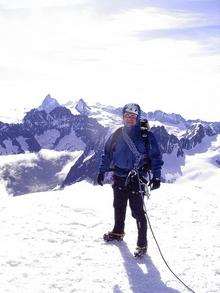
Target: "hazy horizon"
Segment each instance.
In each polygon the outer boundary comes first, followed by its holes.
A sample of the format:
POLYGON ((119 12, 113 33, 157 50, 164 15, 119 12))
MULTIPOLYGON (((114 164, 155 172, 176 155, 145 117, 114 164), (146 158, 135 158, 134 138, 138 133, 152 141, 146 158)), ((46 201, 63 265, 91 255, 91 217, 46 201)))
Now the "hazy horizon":
POLYGON ((172 0, 156 1, 132 0, 114 2, 89 0, 59 0, 53 1, 49 0, 41 1, 32 0, 10 1, 0 0, 0 34, 2 41, 0 51, 0 91, 2 103, 0 111, 0 116, 9 115, 14 115, 12 109, 16 109, 21 112, 23 108, 31 108, 40 106, 45 96, 49 93, 61 103, 82 98, 89 104, 93 104, 97 102, 118 107, 133 101, 138 103, 147 111, 160 110, 169 113, 179 114, 188 119, 199 119, 209 121, 219 121, 220 113, 218 105, 220 94, 220 1, 202 1, 198 0, 180 1, 172 0))

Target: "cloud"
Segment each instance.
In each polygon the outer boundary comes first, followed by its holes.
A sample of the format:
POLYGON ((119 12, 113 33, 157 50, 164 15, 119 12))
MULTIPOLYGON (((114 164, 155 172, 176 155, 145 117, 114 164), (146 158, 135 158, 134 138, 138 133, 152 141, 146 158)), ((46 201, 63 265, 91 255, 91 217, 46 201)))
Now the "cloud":
POLYGON ((0 12, 0 37, 5 41, 1 43, 0 52, 1 69, 0 74, 0 84, 6 107, 7 103, 17 107, 31 104, 35 106, 40 104, 45 95, 49 92, 62 103, 75 97, 83 97, 90 103, 101 101, 108 104, 122 104, 137 98, 146 105, 149 110, 159 109, 172 112, 179 112, 189 117, 189 113, 201 118, 208 119, 214 112, 207 113, 207 97, 215 103, 219 97, 218 80, 219 82, 218 25, 210 23, 203 25, 201 13, 190 12, 182 7, 178 11, 173 8, 168 10, 161 1, 155 1, 158 7, 145 7, 153 1, 73 1, 61 1, 5 1, 0 12), (185 101, 187 97, 191 97, 191 103, 201 106, 194 108, 189 108, 185 101), (208 53, 205 57, 201 44, 201 40, 208 53), (211 54, 216 51, 215 55, 211 54))
POLYGON ((142 38, 144 39, 150 38, 148 39, 155 38, 171 38, 177 40, 184 40, 182 39, 189 40, 203 40, 207 39, 211 37, 220 37, 220 25, 213 25, 211 26, 198 26, 182 28, 160 29, 162 30, 150 30, 144 31, 139 33, 142 38))
POLYGON ((176 40, 176 41, 181 40, 188 40, 201 43, 202 46, 204 50, 208 50, 211 53, 220 53, 220 48, 219 44, 220 40, 220 25, 210 25, 208 26, 198 26, 178 28, 161 29, 155 30, 148 30, 139 32, 136 34, 142 41, 146 40, 157 39, 164 39, 164 38, 176 40))
POLYGON ((184 1, 176 0, 149 0, 145 1, 141 1, 144 2, 147 6, 156 7, 162 9, 164 9, 171 12, 183 12, 188 14, 191 13, 199 15, 204 14, 211 16, 209 15, 219 15, 220 11, 219 0, 188 0, 184 1))

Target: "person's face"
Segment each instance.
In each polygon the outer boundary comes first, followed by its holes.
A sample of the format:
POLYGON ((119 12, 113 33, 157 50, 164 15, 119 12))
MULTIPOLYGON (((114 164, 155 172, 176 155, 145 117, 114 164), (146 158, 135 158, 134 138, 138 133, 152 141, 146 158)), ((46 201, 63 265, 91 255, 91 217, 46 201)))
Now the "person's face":
POLYGON ((137 115, 133 113, 125 113, 123 117, 123 122, 124 120, 125 125, 132 126, 134 126, 136 124, 137 120, 137 115))

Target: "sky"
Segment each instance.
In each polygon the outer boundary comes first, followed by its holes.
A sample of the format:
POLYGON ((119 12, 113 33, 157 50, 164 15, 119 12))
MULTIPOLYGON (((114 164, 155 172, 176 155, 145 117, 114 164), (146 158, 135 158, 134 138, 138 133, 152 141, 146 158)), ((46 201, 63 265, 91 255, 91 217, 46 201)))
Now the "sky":
POLYGON ((102 0, 98 1, 92 0, 0 0, 0 94, 1 104, 0 115, 14 113, 10 109, 17 109, 38 107, 42 102, 45 96, 49 93, 61 103, 82 98, 89 104, 100 103, 116 106, 121 106, 129 102, 138 102, 145 111, 161 110, 170 113, 178 113, 189 119, 198 118, 209 121, 220 121, 220 107, 218 107, 220 95, 220 1, 204 0, 189 0, 185 1, 175 0, 146 1, 140 0, 114 1, 102 0))

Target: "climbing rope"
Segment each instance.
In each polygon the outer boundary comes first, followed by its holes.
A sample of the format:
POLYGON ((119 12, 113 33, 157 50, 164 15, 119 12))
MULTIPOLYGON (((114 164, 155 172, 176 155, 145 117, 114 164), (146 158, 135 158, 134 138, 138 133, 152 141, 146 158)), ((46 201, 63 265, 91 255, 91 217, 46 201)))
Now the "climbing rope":
MULTIPOLYGON (((130 137, 128 136, 123 127, 122 131, 123 137, 129 148, 134 155, 135 156, 135 160, 134 169, 131 170, 128 175, 126 179, 126 186, 128 183, 129 177, 132 177, 137 176, 137 178, 139 186, 139 192, 142 198, 144 211, 146 216, 147 221, 149 225, 151 232, 156 244, 160 254, 165 264, 169 270, 182 285, 183 285, 191 292, 195 293, 195 291, 193 290, 182 281, 173 271, 168 264, 166 260, 163 255, 157 240, 154 233, 148 216, 146 207, 144 199, 145 193, 146 195, 149 200, 150 194, 150 189, 146 183, 145 186, 145 192, 142 188, 140 175, 138 169, 139 164, 143 156, 142 155, 137 149, 134 143, 130 137)), ((149 183, 151 178, 151 177, 149 171, 148 175, 149 183)))
MULTIPOLYGON (((170 267, 165 258, 163 254, 156 238, 150 222, 150 220, 147 211, 144 199, 144 196, 140 189, 140 192, 142 196, 143 202, 143 206, 147 221, 149 225, 151 232, 156 244, 160 254, 165 264, 169 270, 182 285, 183 285, 191 292, 195 293, 196 292, 192 289, 181 280, 177 275, 170 267)), ((147 198, 149 199, 150 193, 149 189, 147 186, 148 190, 148 194, 147 198)))

